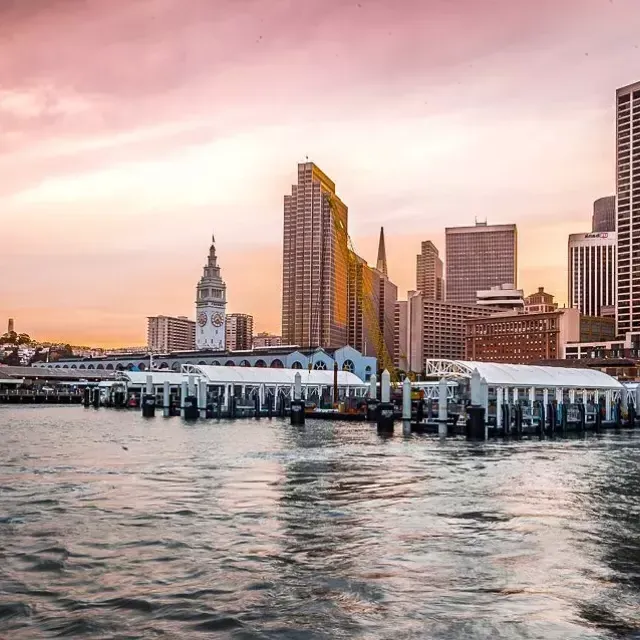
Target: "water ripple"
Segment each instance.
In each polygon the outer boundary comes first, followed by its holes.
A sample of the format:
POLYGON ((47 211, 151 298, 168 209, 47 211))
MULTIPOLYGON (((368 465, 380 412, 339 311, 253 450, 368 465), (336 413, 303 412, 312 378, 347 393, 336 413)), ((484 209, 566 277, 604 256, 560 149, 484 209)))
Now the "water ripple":
POLYGON ((5 446, 0 452, 0 638, 187 638, 208 637, 241 639, 536 638, 640 638, 640 440, 629 432, 541 442, 531 440, 473 445, 452 438, 444 443, 427 436, 380 438, 368 424, 313 423, 297 429, 279 420, 184 424, 177 418, 145 421, 135 412, 86 411, 78 407, 1 408, 0 425, 5 446))

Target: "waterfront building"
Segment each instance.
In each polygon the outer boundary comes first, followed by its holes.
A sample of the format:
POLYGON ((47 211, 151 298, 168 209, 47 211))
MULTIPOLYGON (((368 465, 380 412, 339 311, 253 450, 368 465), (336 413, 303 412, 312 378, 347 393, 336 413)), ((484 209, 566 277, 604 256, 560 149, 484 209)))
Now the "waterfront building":
POLYGON ((522 289, 517 289, 511 284, 504 284, 504 285, 493 287, 490 289, 476 292, 476 304, 506 310, 519 310, 524 311, 524 293, 522 289))
POLYGON ((608 361, 628 359, 633 359, 637 366, 640 362, 640 334, 636 333, 628 333, 624 336, 606 340, 582 340, 579 342, 568 343, 565 348, 565 359, 590 359, 608 361))
POLYGON ((253 348, 277 347, 283 344, 281 336, 273 334, 266 332, 261 332, 253 337, 253 348))
POLYGON ((160 352, 165 353, 170 351, 191 350, 195 349, 195 322, 184 316, 173 317, 169 316, 160 315, 148 317, 147 338, 147 348, 151 353, 160 352))
POLYGON ((515 224, 489 225, 485 222, 476 222, 475 226, 445 228, 446 250, 446 273, 445 278, 446 292, 445 301, 460 304, 475 304, 477 291, 487 290, 505 283, 511 283, 517 287, 517 228, 515 224))
POLYGON ((196 349, 209 349, 224 350, 226 338, 226 285, 221 276, 220 269, 218 265, 215 244, 215 239, 213 235, 206 266, 203 269, 203 274, 197 286, 196 307, 196 349))
POLYGON ((421 253, 416 256, 416 287, 417 291, 432 299, 441 301, 445 299, 444 283, 443 270, 444 272, 443 262, 439 255, 438 250, 431 240, 421 242, 421 253))
POLYGON ((409 326, 407 330, 408 336, 407 342, 408 370, 419 373, 423 371, 425 360, 429 358, 462 359, 465 353, 465 321, 471 318, 486 317, 500 310, 473 304, 468 305, 434 300, 420 293, 416 293, 408 298, 407 322, 409 326))
POLYGON ((640 173, 637 168, 640 164, 640 146, 637 141, 640 131, 640 81, 616 90, 616 179, 617 229, 617 257, 616 330, 618 335, 640 330, 640 173))
POLYGON ((612 231, 570 234, 568 244, 568 302, 570 307, 578 308, 583 315, 601 315, 602 307, 615 305, 616 277, 616 233, 612 231))
POLYGON ((183 364, 201 365, 296 369, 305 372, 312 370, 333 370, 335 362, 340 370, 353 372, 362 380, 367 381, 377 368, 376 358, 364 355, 349 345, 337 349, 305 348, 293 346, 283 346, 248 350, 240 352, 203 350, 155 354, 151 359, 146 351, 140 351, 136 354, 126 354, 89 358, 70 357, 60 359, 54 363, 40 363, 33 365, 57 369, 65 369, 119 371, 146 371, 151 366, 156 370, 180 371, 183 364))
POLYGON ((335 183, 312 162, 298 164, 298 181, 284 198, 282 325, 282 337, 284 342, 305 347, 313 346, 336 347, 347 343, 348 327, 347 278, 348 264, 347 235, 348 209, 336 195, 335 183))
POLYGON ((246 314, 236 313, 226 314, 226 350, 232 351, 252 349, 253 345, 253 316, 246 314))
POLYGON ((592 227, 592 232, 615 232, 616 228, 616 200, 615 196, 608 196, 597 199, 593 204, 592 227))
POLYGON ((468 319, 465 328, 465 359, 489 362, 512 363, 527 363, 564 358, 565 347, 568 343, 589 340, 606 340, 614 337, 615 324, 612 318, 582 315, 577 308, 558 309, 552 295, 546 292, 541 286, 538 291, 525 299, 525 313, 514 311, 483 318, 468 319))

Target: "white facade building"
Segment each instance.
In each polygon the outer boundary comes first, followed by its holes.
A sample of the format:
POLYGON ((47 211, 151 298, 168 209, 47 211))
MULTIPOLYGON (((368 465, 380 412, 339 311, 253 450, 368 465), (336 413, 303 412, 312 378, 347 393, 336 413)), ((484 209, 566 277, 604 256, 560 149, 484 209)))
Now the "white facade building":
POLYGON ((592 316, 600 316, 602 307, 615 306, 616 294, 616 250, 617 244, 615 232, 593 232, 589 233, 570 234, 568 245, 568 299, 570 307, 579 309, 581 314, 592 316))
POLYGON ((476 304, 483 306, 491 306, 489 307, 511 310, 524 310, 524 292, 520 289, 516 289, 513 284, 503 284, 503 285, 491 287, 490 289, 477 291, 476 296, 476 304))
POLYGON ((207 263, 203 270, 203 275, 197 286, 196 315, 196 349, 224 350, 226 337, 225 329, 226 323, 226 284, 221 278, 215 248, 215 239, 213 235, 207 263))

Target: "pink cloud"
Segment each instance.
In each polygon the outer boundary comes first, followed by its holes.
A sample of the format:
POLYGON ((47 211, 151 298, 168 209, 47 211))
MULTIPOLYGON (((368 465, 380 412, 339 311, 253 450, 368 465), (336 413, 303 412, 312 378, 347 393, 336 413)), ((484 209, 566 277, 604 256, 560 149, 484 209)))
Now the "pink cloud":
POLYGON ((391 271, 402 292, 413 286, 414 257, 421 239, 441 237, 444 224, 469 224, 476 216, 520 225, 521 281, 528 287, 543 285, 563 299, 566 234, 589 226, 591 200, 613 192, 613 96, 616 86, 638 79, 640 7, 635 0, 565 0, 353 1, 165 0, 61 1, 1 3, 0 112, 0 215, 3 225, 0 273, 12 276, 0 279, 0 315, 15 315, 38 336, 101 342, 143 342, 146 314, 191 312, 193 293, 210 232, 215 228, 234 311, 253 311, 259 328, 279 330, 281 202, 295 175, 295 164, 307 154, 332 176, 350 210, 351 229, 359 252, 373 262, 378 226, 386 226, 391 271), (57 286, 71 275, 75 284, 67 293, 57 286), (33 291, 44 291, 42 301, 33 302, 33 291), (146 278, 148 287, 128 285, 146 278))

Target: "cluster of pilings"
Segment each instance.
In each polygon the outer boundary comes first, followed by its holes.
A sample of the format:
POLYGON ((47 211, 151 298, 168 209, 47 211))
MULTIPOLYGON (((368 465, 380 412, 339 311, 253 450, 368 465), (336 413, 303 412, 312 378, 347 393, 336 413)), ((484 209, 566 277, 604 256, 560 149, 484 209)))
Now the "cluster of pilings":
MULTIPOLYGON (((208 401, 206 380, 189 376, 181 382, 178 407, 171 393, 170 381, 163 382, 161 405, 154 391, 153 376, 148 374, 143 390, 141 390, 137 404, 145 418, 154 418, 157 410, 161 410, 165 418, 176 414, 187 420, 192 420, 208 418, 213 419, 249 417, 259 418, 291 415, 292 424, 304 424, 304 412, 305 404, 302 398, 302 387, 301 376, 298 372, 295 377, 294 399, 290 400, 282 395, 277 399, 267 394, 263 404, 257 394, 253 398, 252 408, 239 407, 236 396, 230 395, 225 403, 221 395, 217 396, 212 404, 208 401)), ((129 406, 126 388, 122 386, 113 386, 106 391, 97 387, 85 387, 83 401, 84 406, 98 408, 102 406, 121 408, 129 406)))
POLYGON ((376 379, 372 375, 370 395, 367 401, 367 420, 375 423, 380 434, 392 434, 396 420, 401 420, 403 433, 407 435, 413 432, 437 434, 442 437, 453 435, 464 436, 470 440, 486 440, 492 437, 510 437, 533 436, 547 438, 575 433, 598 432, 606 428, 632 428, 636 426, 637 413, 634 400, 629 398, 624 406, 621 399, 610 406, 594 402, 559 402, 555 399, 546 403, 535 401, 531 407, 516 403, 503 403, 497 412, 498 422, 490 423, 483 400, 487 394, 486 383, 475 371, 470 380, 470 395, 463 412, 463 420, 459 421, 459 415, 449 415, 448 384, 446 379, 441 379, 438 384, 438 412, 434 415, 430 400, 426 411, 423 400, 413 401, 411 381, 407 378, 402 382, 402 408, 400 413, 390 401, 390 376, 386 371, 381 375, 380 400, 376 398, 376 379), (611 420, 606 420, 607 415, 611 416, 611 420))

